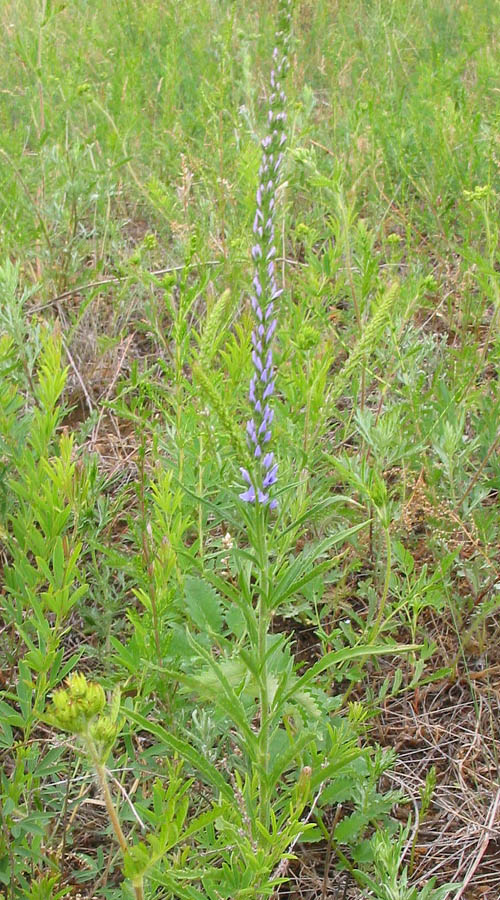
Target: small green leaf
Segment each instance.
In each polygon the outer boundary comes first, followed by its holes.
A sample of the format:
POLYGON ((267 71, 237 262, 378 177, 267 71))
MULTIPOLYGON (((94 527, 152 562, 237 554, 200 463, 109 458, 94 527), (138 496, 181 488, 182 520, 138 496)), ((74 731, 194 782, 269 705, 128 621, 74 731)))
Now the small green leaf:
POLYGON ((205 581, 194 576, 186 576, 185 581, 185 593, 186 605, 193 621, 202 633, 220 634, 223 620, 221 602, 215 590, 205 581))
POLYGON ((334 836, 335 841, 341 843, 349 843, 352 839, 358 835, 361 830, 367 823, 367 818, 362 812, 354 812, 339 822, 335 829, 334 836))
POLYGON ((57 764, 64 751, 64 747, 51 748, 36 767, 34 775, 41 778, 47 776, 53 776, 57 771, 57 764))

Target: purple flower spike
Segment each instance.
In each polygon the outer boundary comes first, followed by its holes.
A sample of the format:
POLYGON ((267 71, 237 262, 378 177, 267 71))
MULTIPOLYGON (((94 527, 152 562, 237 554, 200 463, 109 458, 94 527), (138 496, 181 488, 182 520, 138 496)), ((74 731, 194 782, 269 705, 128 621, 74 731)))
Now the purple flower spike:
POLYGON ((274 510, 278 504, 268 491, 277 482, 278 465, 273 452, 266 449, 272 437, 271 427, 274 417, 274 410, 270 402, 275 390, 275 381, 273 365, 273 341, 277 326, 277 317, 274 311, 275 303, 283 292, 276 279, 275 213, 283 159, 283 148, 286 141, 286 99, 282 83, 288 68, 288 52, 291 15, 291 0, 278 0, 279 22, 274 49, 267 109, 267 132, 261 140, 261 162, 259 170, 259 182, 256 189, 256 207, 253 229, 255 240, 251 250, 252 259, 255 266, 251 302, 255 323, 251 339, 253 372, 249 387, 249 399, 254 415, 247 423, 247 438, 254 460, 253 467, 241 468, 241 475, 248 488, 239 495, 242 501, 267 505, 274 510))

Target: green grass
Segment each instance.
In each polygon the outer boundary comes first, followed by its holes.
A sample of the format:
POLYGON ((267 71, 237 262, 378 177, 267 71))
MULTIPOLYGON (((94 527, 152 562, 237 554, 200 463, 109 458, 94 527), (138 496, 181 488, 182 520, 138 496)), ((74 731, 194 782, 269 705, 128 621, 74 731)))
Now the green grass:
MULTIPOLYGON (((180 779, 165 739, 191 744, 185 775, 196 775, 193 753, 212 763, 241 804, 251 802, 251 788, 231 780, 240 763, 234 736, 211 688, 194 687, 201 661, 215 647, 249 710, 254 698, 235 663, 246 627, 235 584, 253 591, 248 531, 238 503, 251 360, 250 245, 276 4, 235 0, 5 1, 0 12, 2 64, 0 82, 0 619, 1 706, 0 881, 6 900, 69 897, 129 898, 111 835, 85 758, 74 754, 46 718, 47 703, 70 670, 78 666, 110 692, 120 684, 125 722, 110 765, 131 799, 119 812, 126 834, 140 834, 132 804, 153 828, 162 820, 167 782, 180 779), (201 645, 194 651, 186 622, 201 645), (194 579, 208 591, 200 601, 194 579)), ((369 883, 377 823, 396 838, 378 860, 377 883, 397 879, 397 900, 434 899, 432 883, 463 882, 483 835, 468 829, 470 818, 487 824, 498 764, 497 696, 500 562, 500 392, 498 205, 500 152, 499 7, 493 0, 296 1, 288 95, 290 137, 279 195, 279 255, 285 290, 280 301, 274 448, 280 461, 280 519, 269 543, 277 582, 286 575, 298 588, 282 597, 272 630, 291 639, 270 679, 337 651, 348 655, 289 703, 287 727, 297 740, 318 714, 319 757, 306 744, 294 760, 294 779, 324 756, 350 753, 351 742, 401 748, 392 783, 415 799, 425 794, 430 766, 438 765, 433 839, 409 832, 411 892, 404 884, 403 839, 389 813, 396 798, 375 792, 387 762, 376 748, 352 765, 350 788, 334 779, 314 796, 310 840, 323 840, 320 863, 307 843, 299 851, 299 889, 315 867, 319 899, 340 890, 346 872, 353 898, 369 883), (383 642, 421 645, 404 657, 358 658, 352 649, 383 642), (455 783, 470 815, 451 824, 446 812, 455 783), (438 727, 452 749, 445 763, 435 749, 438 727), (471 733, 476 753, 466 780, 457 761, 469 756, 471 733), (420 736, 416 758, 408 755, 407 730, 420 736), (445 718, 432 725, 438 690, 445 718)), ((494 860, 487 855, 465 885, 490 900, 499 894, 494 860)), ((155 870, 148 898, 186 896, 166 865, 155 870)), ((199 846, 217 869, 225 860, 222 833, 209 823, 199 846)), ((207 809, 207 780, 193 785, 188 821, 207 809)), ((250 846, 242 871, 261 864, 250 846)), ((220 896, 207 874, 202 896, 220 896)), ((243 895, 244 882, 226 888, 233 900, 243 895)))

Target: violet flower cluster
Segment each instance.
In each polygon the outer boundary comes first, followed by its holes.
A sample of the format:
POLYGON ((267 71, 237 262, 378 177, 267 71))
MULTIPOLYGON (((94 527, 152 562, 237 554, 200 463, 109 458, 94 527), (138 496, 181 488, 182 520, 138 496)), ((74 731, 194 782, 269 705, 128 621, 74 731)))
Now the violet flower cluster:
POLYGON ((275 208, 286 135, 285 131, 286 117, 285 107, 286 97, 282 85, 288 66, 288 50, 291 16, 291 0, 279 0, 279 23, 273 55, 273 66, 270 76, 270 88, 268 116, 268 132, 261 142, 262 154, 256 198, 256 212, 253 225, 254 243, 252 253, 255 269, 251 302, 255 320, 255 326, 252 333, 252 354, 253 370, 249 390, 249 399, 254 411, 246 426, 248 442, 256 464, 251 474, 246 468, 239 469, 248 487, 240 496, 243 501, 276 507, 277 503, 270 495, 270 488, 277 482, 277 465, 273 453, 269 448, 274 411, 271 402, 275 386, 272 343, 277 324, 275 305, 282 292, 276 281, 275 208))

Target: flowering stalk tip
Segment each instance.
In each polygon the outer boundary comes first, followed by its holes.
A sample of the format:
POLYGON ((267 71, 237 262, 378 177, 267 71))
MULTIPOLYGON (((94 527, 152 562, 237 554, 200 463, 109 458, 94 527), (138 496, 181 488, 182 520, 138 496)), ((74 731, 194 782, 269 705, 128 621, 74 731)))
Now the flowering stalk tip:
POLYGON ((270 75, 270 91, 268 100, 267 133, 261 142, 262 156, 259 171, 259 182, 256 192, 256 210, 253 225, 254 242, 251 253, 255 268, 251 302, 256 324, 252 333, 252 353, 253 371, 249 388, 249 401, 254 411, 246 426, 247 438, 255 463, 252 473, 242 467, 241 474, 248 488, 239 495, 243 501, 276 507, 277 503, 271 496, 270 488, 277 482, 277 465, 274 460, 274 454, 268 450, 274 411, 270 403, 275 387, 273 359, 273 337, 277 327, 275 304, 282 292, 276 281, 275 266, 276 249, 275 240, 275 216, 276 196, 286 140, 286 97, 282 85, 288 66, 288 53, 291 17, 291 0, 279 0, 279 23, 272 57, 273 65, 270 75))

